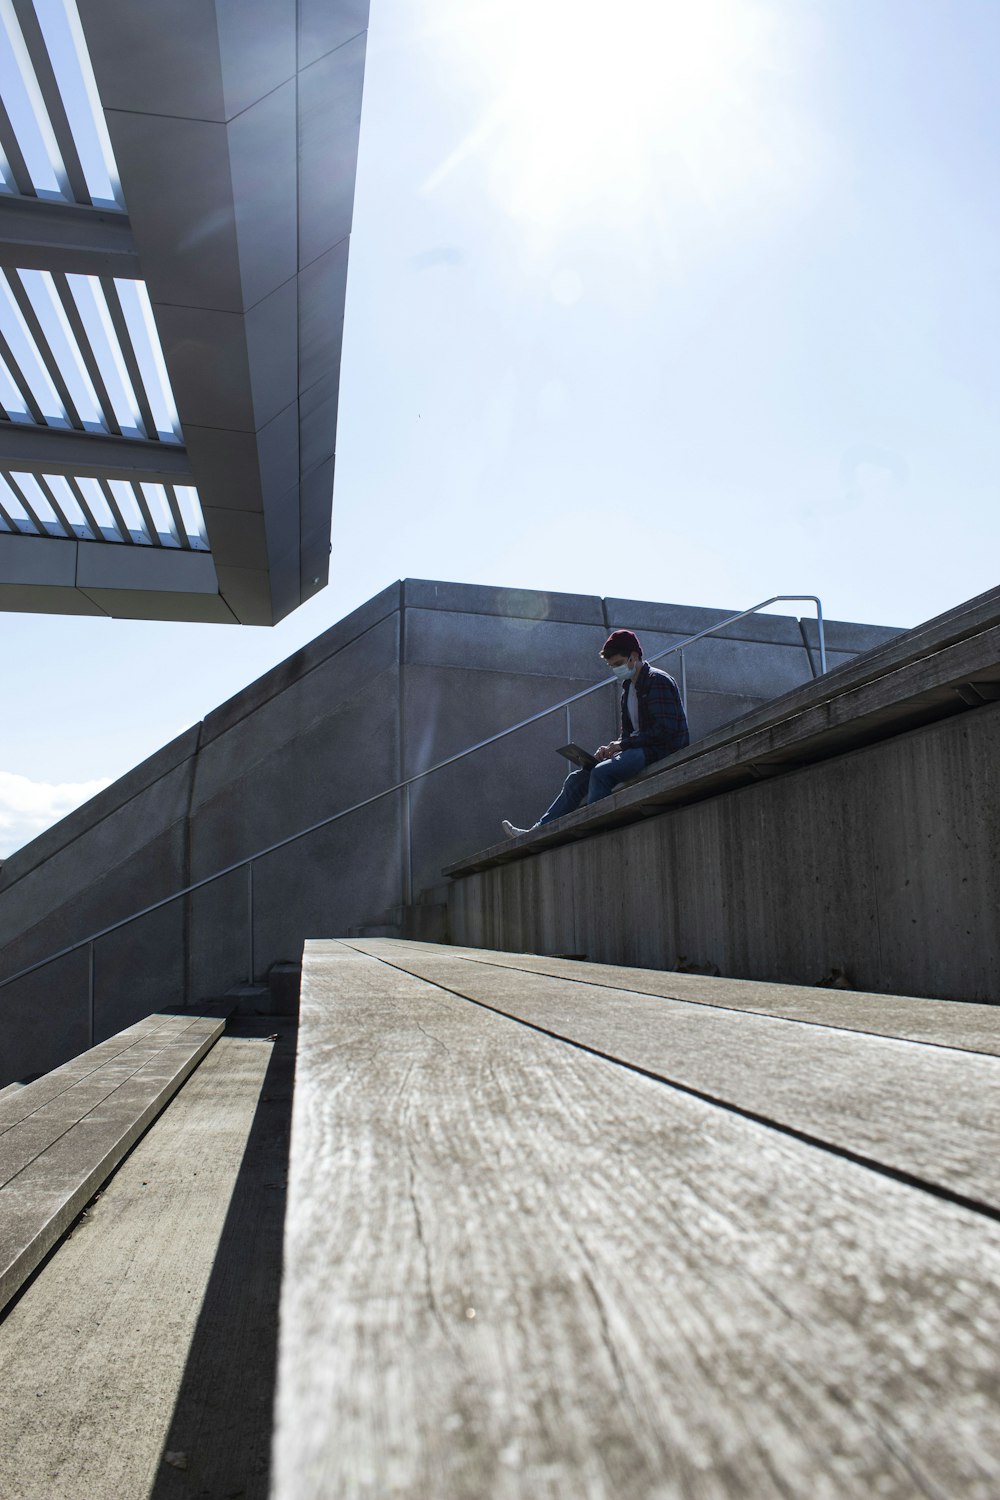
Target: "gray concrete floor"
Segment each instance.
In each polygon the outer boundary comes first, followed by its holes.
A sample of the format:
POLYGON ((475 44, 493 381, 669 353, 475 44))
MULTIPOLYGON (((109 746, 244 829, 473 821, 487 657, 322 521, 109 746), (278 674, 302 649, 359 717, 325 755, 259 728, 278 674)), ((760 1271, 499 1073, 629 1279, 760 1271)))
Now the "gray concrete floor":
POLYGON ((0 1418, 0 1496, 7 1500, 263 1500, 267 1492, 295 1030, 286 1017, 236 1021, 0 1321, 0 1364, 5 1376, 0 1418))

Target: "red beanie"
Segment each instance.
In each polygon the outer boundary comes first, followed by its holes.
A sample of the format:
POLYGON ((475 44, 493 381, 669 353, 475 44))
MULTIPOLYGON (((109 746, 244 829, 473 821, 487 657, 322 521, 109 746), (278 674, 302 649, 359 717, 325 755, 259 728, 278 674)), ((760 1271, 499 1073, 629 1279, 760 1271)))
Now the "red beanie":
POLYGON ((611 633, 605 642, 600 654, 606 659, 610 656, 619 655, 627 657, 634 653, 638 653, 641 658, 642 650, 638 637, 631 630, 625 629, 617 629, 611 633))

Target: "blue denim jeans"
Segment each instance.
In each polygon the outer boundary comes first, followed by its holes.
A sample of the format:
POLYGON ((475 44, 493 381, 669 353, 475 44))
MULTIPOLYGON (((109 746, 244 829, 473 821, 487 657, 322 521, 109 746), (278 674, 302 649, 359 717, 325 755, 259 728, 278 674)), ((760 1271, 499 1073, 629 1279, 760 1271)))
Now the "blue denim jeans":
POLYGON ((646 765, 644 752, 640 749, 625 750, 590 769, 580 768, 569 773, 558 796, 541 818, 536 826, 542 826, 575 810, 585 801, 589 805, 607 796, 620 784, 640 774, 646 765))

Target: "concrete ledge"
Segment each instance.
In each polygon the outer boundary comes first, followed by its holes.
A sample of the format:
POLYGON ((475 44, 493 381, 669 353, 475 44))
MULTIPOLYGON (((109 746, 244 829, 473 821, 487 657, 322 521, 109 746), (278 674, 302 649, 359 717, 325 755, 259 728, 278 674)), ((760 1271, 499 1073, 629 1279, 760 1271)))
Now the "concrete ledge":
MULTIPOLYGON (((445 869, 444 875, 457 878, 601 830, 653 814, 665 806, 691 802, 858 748, 977 706, 986 706, 1000 699, 1000 622, 969 635, 955 634, 949 625, 914 632, 920 643, 904 639, 838 670, 655 764, 620 791, 591 808, 583 808, 541 829, 490 847, 445 869), (947 643, 935 646, 935 635, 942 635, 947 643)), ((992 596, 987 618, 1000 619, 1000 594, 992 596)), ((973 611, 969 624, 980 627, 981 615, 973 611)))
POLYGON ((601 599, 596 596, 407 578, 405 585, 405 604, 407 608, 443 611, 449 613, 492 615, 503 619, 524 618, 607 628, 601 599))
POLYGON ((225 1019, 218 1015, 157 1014, 149 1017, 29 1085, 0 1097, 0 1310, 12 1298, 225 1030, 225 1019))

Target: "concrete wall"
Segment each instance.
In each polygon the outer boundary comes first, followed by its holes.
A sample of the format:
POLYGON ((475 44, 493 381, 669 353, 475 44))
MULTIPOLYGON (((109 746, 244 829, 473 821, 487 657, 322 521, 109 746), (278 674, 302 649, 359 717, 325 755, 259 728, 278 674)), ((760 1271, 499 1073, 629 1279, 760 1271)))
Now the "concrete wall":
POLYGON ((516 951, 583 954, 595 961, 667 969, 696 965, 713 966, 726 976, 817 985, 839 969, 858 990, 977 1001, 1000 1002, 1000 703, 741 789, 732 791, 456 880, 449 901, 452 941, 516 951))
MULTIPOLYGON (((5 862, 0 872, 0 979, 409 777, 602 678, 597 653, 610 627, 628 623, 640 631, 649 653, 725 617, 723 611, 410 580, 384 591, 5 862)), ((159 1006, 220 994, 249 975, 263 977, 273 963, 298 959, 304 937, 334 936, 374 922, 439 881, 442 867, 497 839, 501 816, 532 822, 556 793, 567 766, 553 751, 568 736, 562 712, 429 777, 412 789, 409 838, 404 793, 394 793, 254 863, 254 924, 249 930, 247 870, 238 870, 94 944, 93 1033, 98 1040, 159 1006)), ((694 737, 810 677, 810 660, 798 620, 760 615, 693 649, 688 667, 694 737)), ((0 1084, 55 1066, 88 1044, 90 1029, 89 958, 79 951, 0 992, 0 1084)), ((573 707, 568 734, 585 744, 606 740, 615 730, 617 690, 611 685, 573 707)), ((830 626, 831 666, 888 639, 892 630, 835 623, 830 626)))

